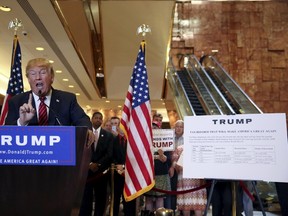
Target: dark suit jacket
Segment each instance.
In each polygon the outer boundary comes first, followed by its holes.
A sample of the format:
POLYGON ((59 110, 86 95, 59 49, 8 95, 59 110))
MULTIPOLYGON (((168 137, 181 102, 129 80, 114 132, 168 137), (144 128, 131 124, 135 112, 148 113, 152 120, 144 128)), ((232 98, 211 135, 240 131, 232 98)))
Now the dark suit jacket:
POLYGON ((114 139, 113 134, 101 128, 100 130, 96 151, 92 148, 92 157, 91 162, 101 164, 99 168, 99 171, 95 173, 102 172, 107 169, 110 168, 112 160, 113 150, 113 143, 114 139))
MULTIPOLYGON (((78 103, 74 94, 54 89, 52 89, 52 93, 51 97, 49 114, 48 119, 48 125, 59 125, 57 117, 62 125, 71 126, 86 126, 92 129, 92 125, 89 117, 85 113, 78 103)), ((6 125, 17 125, 17 121, 19 117, 19 109, 23 104, 28 102, 30 91, 23 93, 15 96, 10 99, 8 105, 8 113, 5 122, 6 125)), ((38 125, 37 115, 35 115, 28 124, 30 125, 38 125)), ((35 107, 35 102, 33 97, 32 105, 35 107)))
POLYGON ((113 162, 115 165, 120 164, 125 164, 126 156, 126 148, 127 142, 125 138, 118 134, 117 136, 114 136, 113 153, 113 162))

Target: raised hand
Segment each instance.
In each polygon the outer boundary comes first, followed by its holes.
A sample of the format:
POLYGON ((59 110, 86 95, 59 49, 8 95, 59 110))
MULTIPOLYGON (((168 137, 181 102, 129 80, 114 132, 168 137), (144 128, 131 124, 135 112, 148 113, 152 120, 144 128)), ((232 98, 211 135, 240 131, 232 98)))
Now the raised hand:
POLYGON ((23 126, 28 124, 29 122, 34 116, 36 112, 35 108, 33 108, 32 103, 32 93, 30 93, 29 97, 28 102, 23 104, 19 109, 19 114, 20 118, 19 119, 19 123, 23 126))

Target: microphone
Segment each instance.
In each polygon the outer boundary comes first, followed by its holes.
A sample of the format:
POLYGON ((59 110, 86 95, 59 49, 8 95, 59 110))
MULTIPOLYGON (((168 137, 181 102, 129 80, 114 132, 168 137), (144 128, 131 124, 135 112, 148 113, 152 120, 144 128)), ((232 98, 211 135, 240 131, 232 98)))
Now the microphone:
MULTIPOLYGON (((59 119, 59 118, 55 111, 51 108, 50 109, 50 105, 49 107, 46 103, 44 103, 45 105, 49 110, 50 111, 54 114, 55 118, 55 119, 57 122, 59 126, 63 126, 59 119)), ((43 95, 42 94, 42 92, 40 89, 38 92, 39 96, 43 95)))
POLYGON ((57 122, 59 126, 63 126, 58 117, 58 116, 55 111, 46 104, 44 103, 47 108, 51 111, 52 111, 52 112, 54 115, 57 122))

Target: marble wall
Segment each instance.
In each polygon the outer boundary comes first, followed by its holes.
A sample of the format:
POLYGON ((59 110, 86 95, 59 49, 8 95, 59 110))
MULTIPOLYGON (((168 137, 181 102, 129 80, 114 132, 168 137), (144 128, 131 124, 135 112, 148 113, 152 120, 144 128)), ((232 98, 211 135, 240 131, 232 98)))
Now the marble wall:
POLYGON ((207 54, 211 54, 211 50, 218 49, 216 57, 221 64, 258 106, 263 112, 268 113, 274 112, 277 113, 288 112, 288 7, 288 2, 209 2, 198 5, 194 5, 186 3, 184 7, 178 7, 179 14, 183 20, 189 20, 189 24, 183 29, 185 42, 185 47, 193 47, 195 56, 200 57, 202 50, 207 54))

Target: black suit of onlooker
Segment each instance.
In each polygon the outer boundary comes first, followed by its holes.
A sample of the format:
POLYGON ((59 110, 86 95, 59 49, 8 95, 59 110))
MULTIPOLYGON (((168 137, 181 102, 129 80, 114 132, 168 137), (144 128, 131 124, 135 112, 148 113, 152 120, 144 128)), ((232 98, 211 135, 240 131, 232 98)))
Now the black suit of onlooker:
POLYGON ((113 151, 113 134, 101 128, 100 131, 96 149, 96 152, 91 146, 92 154, 91 163, 97 163, 99 168, 95 173, 90 170, 89 169, 87 182, 85 188, 81 206, 79 216, 89 216, 92 214, 93 200, 93 192, 94 194, 95 207, 94 210, 94 216, 103 216, 105 211, 106 204, 107 190, 107 184, 109 180, 109 174, 102 174, 105 170, 109 169, 111 164, 113 151))
MULTIPOLYGON (((135 199, 131 201, 127 202, 125 201, 123 191, 125 182, 124 173, 118 173, 117 170, 114 173, 114 198, 113 215, 119 215, 119 210, 121 195, 122 197, 124 211, 124 215, 127 216, 134 216, 136 213, 136 201, 135 199)), ((120 165, 125 164, 126 154, 126 148, 127 142, 124 136, 118 134, 115 138, 113 149, 113 162, 115 165, 120 164, 120 165)))
MULTIPOLYGON (((125 173, 118 172, 117 167, 114 173, 114 198, 113 215, 117 215, 119 214, 119 210, 120 200, 123 193, 123 191, 125 180, 123 174, 125 173)), ((119 164, 119 165, 123 164, 124 165, 125 164, 126 150, 126 141, 124 137, 118 134, 114 139, 113 150, 113 162, 115 165, 119 164)))
POLYGON ((279 203, 281 208, 281 212, 283 216, 288 216, 288 183, 284 183, 276 182, 275 184, 278 196, 279 203))
POLYGON ((217 181, 217 183, 215 185, 212 197, 212 215, 215 216, 220 216, 224 215, 225 216, 232 216, 232 197, 231 182, 229 181, 217 181))

